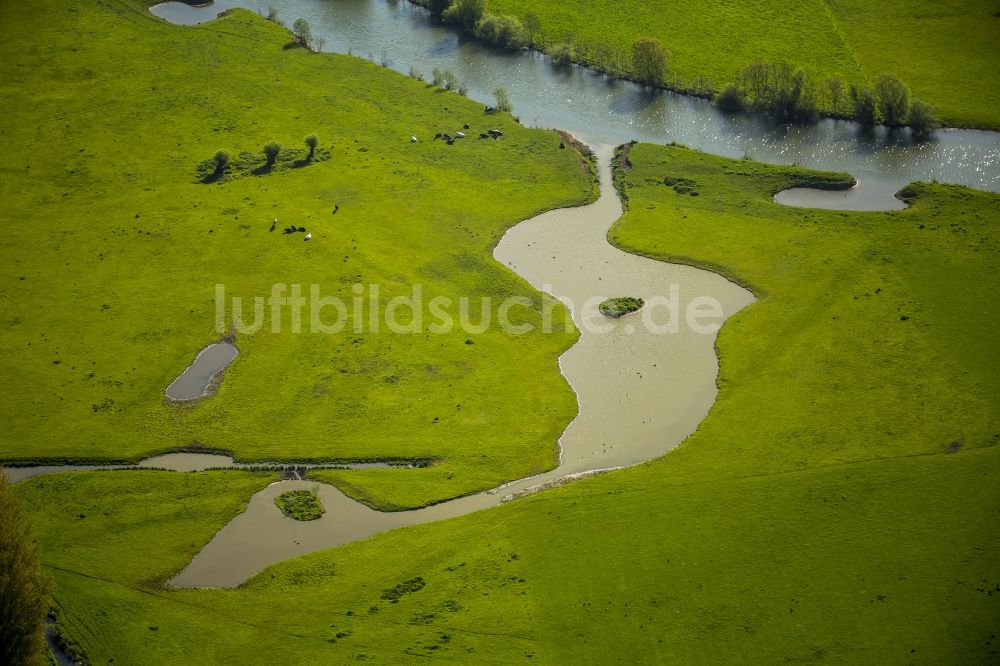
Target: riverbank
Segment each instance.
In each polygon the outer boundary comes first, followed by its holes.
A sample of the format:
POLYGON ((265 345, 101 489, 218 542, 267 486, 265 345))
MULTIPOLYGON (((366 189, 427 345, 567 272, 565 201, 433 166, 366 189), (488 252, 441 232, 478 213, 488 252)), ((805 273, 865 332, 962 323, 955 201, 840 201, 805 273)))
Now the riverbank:
MULTIPOLYGON (((636 74, 629 65, 633 42, 643 37, 657 38, 670 53, 667 89, 710 98, 735 81, 738 72, 755 61, 787 62, 816 76, 822 113, 842 118, 849 103, 847 90, 851 84, 866 86, 881 72, 892 72, 913 89, 913 95, 930 103, 947 126, 999 130, 1000 79, 984 55, 1000 37, 1000 27, 989 2, 978 2, 943 11, 937 4, 890 2, 875 8, 855 0, 827 3, 818 0, 776 7, 754 0, 706 6, 661 6, 638 0, 610 5, 553 4, 531 0, 490 0, 487 12, 514 15, 522 21, 533 15, 538 23, 532 47, 549 54, 555 50, 567 53, 573 62, 631 79, 636 74), (831 76, 843 77, 845 84, 836 108, 825 81, 831 76), (959 45, 951 38, 955 33, 965 36, 959 45)), ((429 0, 410 0, 427 7, 429 0)))

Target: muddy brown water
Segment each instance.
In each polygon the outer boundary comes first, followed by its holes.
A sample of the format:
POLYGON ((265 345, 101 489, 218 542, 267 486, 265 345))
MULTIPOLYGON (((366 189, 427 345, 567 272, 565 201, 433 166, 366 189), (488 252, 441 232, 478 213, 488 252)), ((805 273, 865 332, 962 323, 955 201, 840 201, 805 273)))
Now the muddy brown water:
POLYGON ((179 587, 235 587, 269 565, 303 554, 356 541, 390 529, 468 514, 571 477, 636 464, 664 454, 692 433, 707 414, 716 397, 717 358, 714 332, 698 332, 681 322, 676 333, 647 328, 644 317, 656 324, 667 324, 669 313, 683 313, 693 299, 710 297, 722 307, 719 323, 754 301, 752 293, 714 273, 692 267, 669 264, 622 252, 607 243, 607 230, 623 211, 613 184, 610 167, 612 148, 603 144, 597 148, 601 189, 600 199, 588 206, 551 211, 527 220, 510 229, 495 249, 494 257, 536 287, 570 305, 573 318, 581 332, 580 340, 560 358, 561 369, 578 396, 579 412, 560 438, 560 463, 554 470, 488 491, 412 511, 378 512, 349 498, 331 485, 319 485, 320 498, 327 510, 319 520, 304 522, 283 517, 273 499, 286 490, 313 487, 312 481, 278 481, 252 497, 245 512, 226 525, 170 584, 179 587), (618 295, 642 296, 648 303, 640 312, 614 320, 603 317, 596 310, 601 300, 618 295))

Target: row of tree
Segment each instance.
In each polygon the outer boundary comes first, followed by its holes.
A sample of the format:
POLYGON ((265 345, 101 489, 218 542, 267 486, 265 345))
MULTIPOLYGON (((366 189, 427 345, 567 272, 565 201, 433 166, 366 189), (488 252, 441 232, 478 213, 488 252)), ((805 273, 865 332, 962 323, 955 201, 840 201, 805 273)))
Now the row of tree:
MULTIPOLYGON (((261 148, 266 160, 266 167, 270 168, 273 166, 283 147, 281 144, 275 141, 269 141, 261 148)), ((224 150, 219 150, 214 154, 213 159, 215 166, 215 176, 221 176, 230 161, 230 154, 224 150)), ((315 151, 318 145, 318 138, 316 134, 310 134, 304 138, 304 143, 309 150, 306 160, 311 161, 315 155, 315 151)))
POLYGON ((739 73, 736 82, 723 89, 714 99, 718 107, 727 112, 750 110, 769 114, 783 122, 805 123, 815 121, 820 115, 821 95, 825 94, 829 109, 836 115, 851 116, 864 125, 886 124, 892 126, 908 125, 919 135, 933 130, 937 124, 930 106, 922 101, 913 99, 908 87, 892 74, 881 74, 876 80, 873 87, 848 86, 840 76, 830 77, 820 84, 804 70, 787 64, 758 61, 747 66, 739 73))

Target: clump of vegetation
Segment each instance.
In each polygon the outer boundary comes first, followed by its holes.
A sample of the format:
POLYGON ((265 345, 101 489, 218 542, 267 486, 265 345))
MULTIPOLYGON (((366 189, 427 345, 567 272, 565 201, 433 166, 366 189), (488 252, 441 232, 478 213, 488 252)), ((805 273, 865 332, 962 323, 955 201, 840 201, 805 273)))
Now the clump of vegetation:
POLYGON ((298 18, 293 22, 292 31, 297 44, 308 47, 312 39, 311 27, 307 20, 303 18, 298 18))
POLYGON ((425 78, 423 72, 420 71, 411 66, 408 73, 409 78, 413 79, 417 81, 424 81, 425 78))
POLYGON ((230 157, 228 153, 224 150, 218 150, 213 157, 213 161, 215 165, 215 177, 221 177, 229 161, 230 157))
POLYGON ((485 12, 485 0, 455 0, 452 4, 442 12, 442 20, 448 23, 454 24, 467 29, 473 29, 483 16, 485 12))
POLYGON ((309 152, 306 159, 311 162, 315 154, 315 151, 318 145, 318 138, 316 134, 310 134, 305 137, 304 142, 308 148, 309 152))
POLYGON ((878 104, 882 119, 887 125, 896 126, 904 124, 909 116, 910 106, 910 90, 895 75, 883 73, 875 81, 875 93, 878 100, 878 104))
POLYGON ((456 75, 449 70, 443 70, 436 68, 432 71, 432 83, 434 86, 441 87, 447 90, 456 90, 462 87, 456 75))
POLYGON ((269 142, 270 150, 277 146, 277 151, 272 154, 243 151, 233 157, 225 150, 217 151, 213 157, 200 163, 196 169, 195 182, 204 183, 222 183, 248 175, 264 175, 290 168, 297 168, 329 159, 332 155, 328 149, 319 148, 317 135, 311 134, 305 138, 304 142, 308 150, 283 148, 275 142, 269 142))
POLYGON ((726 113, 737 113, 745 110, 746 104, 743 92, 736 84, 730 84, 717 95, 715 102, 717 107, 722 111, 726 113))
POLYGON ((574 50, 571 44, 565 42, 561 43, 557 43, 549 49, 549 56, 555 64, 562 65, 566 65, 574 60, 574 50))
POLYGON ((668 176, 664 178, 664 185, 673 188, 676 193, 694 196, 700 195, 697 190, 695 181, 689 178, 668 176))
POLYGON ((928 104, 920 100, 914 99, 909 109, 908 123, 916 136, 923 136, 932 131, 938 126, 933 110, 928 104))
POLYGON ((498 87, 493 92, 495 99, 496 99, 495 110, 502 112, 508 112, 512 111, 512 105, 509 99, 509 97, 506 91, 503 87, 498 87))
POLYGON ((0 620, 0 662, 10 664, 44 664, 44 623, 49 605, 48 594, 51 583, 41 569, 37 548, 32 540, 30 529, 5 474, 0 470, 0 620))
POLYGON ((643 307, 645 303, 643 299, 634 297, 615 297, 603 301, 599 306, 600 313, 611 318, 619 318, 623 316, 637 311, 643 307))
POLYGON ((405 595, 413 593, 418 591, 425 587, 425 581, 419 576, 407 580, 390 588, 383 590, 380 597, 382 599, 394 603, 398 603, 399 599, 405 595))
POLYGON ((488 14, 476 23, 474 32, 477 37, 488 43, 511 49, 520 49, 529 44, 529 37, 521 21, 516 17, 508 15, 500 15, 488 14))
POLYGON ((856 120, 862 124, 867 125, 874 125, 878 123, 878 107, 876 95, 870 88, 861 88, 851 85, 850 94, 854 107, 854 115, 856 120))
POLYGON ((664 84, 667 68, 668 52, 659 41, 653 38, 642 38, 635 41, 633 45, 633 64, 638 82, 652 86, 658 86, 664 84))
POLYGON ((266 158, 266 165, 268 168, 272 167, 281 151, 282 147, 280 143, 274 141, 270 141, 263 146, 263 152, 266 158))
POLYGON ((283 493, 275 498, 275 503, 285 516, 301 521, 309 521, 318 519, 326 512, 318 496, 318 486, 314 486, 311 490, 294 490, 283 493))
POLYGON ((758 60, 744 68, 739 75, 736 85, 745 98, 747 107, 756 111, 770 114, 782 122, 814 122, 818 116, 817 98, 815 85, 806 72, 800 68, 794 68, 786 63, 772 63, 758 60))

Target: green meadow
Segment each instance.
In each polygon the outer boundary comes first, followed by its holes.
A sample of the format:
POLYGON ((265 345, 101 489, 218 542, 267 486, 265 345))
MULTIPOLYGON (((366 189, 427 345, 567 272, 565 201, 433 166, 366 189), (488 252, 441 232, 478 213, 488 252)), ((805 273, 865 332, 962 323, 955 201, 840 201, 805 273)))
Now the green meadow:
MULTIPOLYGON (((577 406, 557 366, 557 356, 577 339, 556 314, 556 334, 508 335, 495 322, 473 340, 461 331, 396 335, 383 326, 355 333, 352 319, 340 333, 310 333, 311 311, 304 310, 301 334, 294 333, 287 307, 277 334, 268 307, 261 332, 236 334, 237 355, 215 396, 195 404, 164 404, 164 390, 204 346, 222 337, 216 326, 215 284, 244 299, 243 320, 252 321, 254 297, 269 297, 274 283, 320 287, 320 294, 352 303, 355 285, 378 285, 382 304, 420 284, 425 302, 440 295, 454 300, 470 299, 469 320, 481 322, 481 298, 529 297, 536 309, 516 308, 511 315, 538 326, 544 297, 492 259, 492 247, 510 225, 545 209, 588 202, 596 188, 555 132, 523 130, 507 114, 486 116, 478 104, 355 58, 288 47, 289 32, 245 10, 198 28, 178 28, 151 17, 142 3, 45 1, 6 8, 0 73, 4 134, 12 138, 0 159, 6 220, 0 267, 0 373, 19 379, 0 388, 4 428, 0 460, 135 460, 159 452, 181 449, 229 451, 242 460, 435 459, 418 484, 383 483, 372 471, 351 478, 359 497, 371 476, 385 502, 414 505, 481 489, 550 468, 556 461, 555 441, 577 406), (298 168, 253 169, 208 185, 198 181, 199 166, 223 148, 236 166, 271 139, 305 154, 304 136, 318 134, 322 158, 298 168), (433 134, 461 130, 466 123, 471 137, 448 147, 433 134), (506 132, 498 142, 474 138, 488 126, 506 132), (307 228, 313 239, 281 232, 288 224, 307 228)), ((329 325, 337 314, 329 307, 321 314, 329 325)))
POLYGON ((995 657, 1000 595, 997 528, 1000 418, 990 401, 997 393, 996 315, 988 306, 996 296, 997 195, 925 183, 905 188, 910 209, 888 214, 791 209, 771 202, 774 191, 835 176, 708 156, 684 148, 637 145, 629 152, 630 169, 616 173, 629 209, 610 234, 618 246, 661 259, 712 267, 753 288, 761 299, 725 325, 718 343, 721 363, 719 400, 696 434, 667 456, 630 469, 604 474, 458 519, 408 528, 272 566, 236 590, 167 590, 160 585, 269 477, 230 472, 116 472, 39 477, 18 485, 53 577, 62 626, 95 663, 205 661, 418 663, 429 657, 484 663, 584 661, 679 662, 978 663, 995 657), (697 198, 668 185, 680 174, 695 184, 697 198), (186 504, 171 515, 164 507, 181 496, 186 504))
MULTIPOLYGON (((717 271, 756 292, 758 301, 729 320, 719 335, 719 398, 697 432, 664 458, 564 485, 461 518, 409 527, 274 565, 236 589, 178 590, 165 584, 278 473, 232 470, 185 473, 145 470, 63 473, 32 478, 15 485, 51 577, 57 626, 76 656, 92 664, 425 663, 430 659, 477 663, 983 663, 997 658, 1000 609, 1000 424, 999 195, 939 184, 912 183, 899 194, 910 206, 899 212, 865 213, 783 208, 771 197, 789 186, 840 183, 846 176, 709 156, 679 146, 630 145, 614 176, 627 208, 608 238, 625 251, 717 271)), ((379 283, 386 300, 422 283, 425 296, 543 297, 490 257, 505 229, 538 211, 591 201, 595 183, 556 133, 523 129, 507 115, 484 116, 482 106, 358 59, 288 47, 288 32, 246 11, 196 28, 177 28, 149 16, 140 2, 43 0, 8 6, 0 26, 0 132, 9 139, 0 159, 5 234, 0 245, 0 371, 4 375, 0 461, 131 460, 176 449, 229 451, 242 460, 431 459, 431 467, 311 472, 372 506, 403 509, 481 489, 554 466, 557 439, 578 408, 556 362, 578 332, 513 336, 494 325, 484 334, 307 333, 235 333, 239 353, 213 397, 190 404, 166 404, 164 390, 201 348, 225 335, 215 328, 215 284, 244 299, 269 295, 273 283, 316 285, 349 301, 355 284, 379 283), (252 165, 268 140, 300 152, 312 132, 320 137, 319 159, 296 166, 297 152, 270 171, 252 165), (220 148, 229 151, 239 176, 200 183, 199 168, 220 148), (431 137, 467 124, 471 137, 449 146, 431 137), (487 126, 504 130, 501 141, 472 139, 487 126), (285 225, 305 226, 313 236, 281 233, 285 225)), ((849 30, 798 5, 792 10, 816 49, 786 47, 789 53, 851 54, 849 30)), ((621 6, 602 28, 639 19, 621 6)), ((586 15, 598 25, 603 4, 586 15)))
MULTIPOLYGON (((634 40, 644 37, 657 38, 670 52, 668 80, 681 89, 699 88, 698 77, 717 91, 734 81, 739 70, 757 60, 792 63, 823 79, 839 74, 849 83, 864 85, 885 71, 893 73, 912 88, 913 94, 936 108, 938 117, 949 125, 1000 128, 1000 76, 994 62, 1000 37, 1000 12, 994 0, 935 2, 924 0, 890 0, 874 3, 857 0, 807 0, 802 2, 750 0, 685 3, 653 3, 642 0, 562 0, 555 2, 532 0, 488 0, 488 11, 523 18, 530 13, 538 18, 541 31, 535 39, 547 50, 560 43, 571 43, 587 62, 602 44, 630 53, 634 40)), ((832 108, 829 100, 821 97, 821 107, 832 108)))

